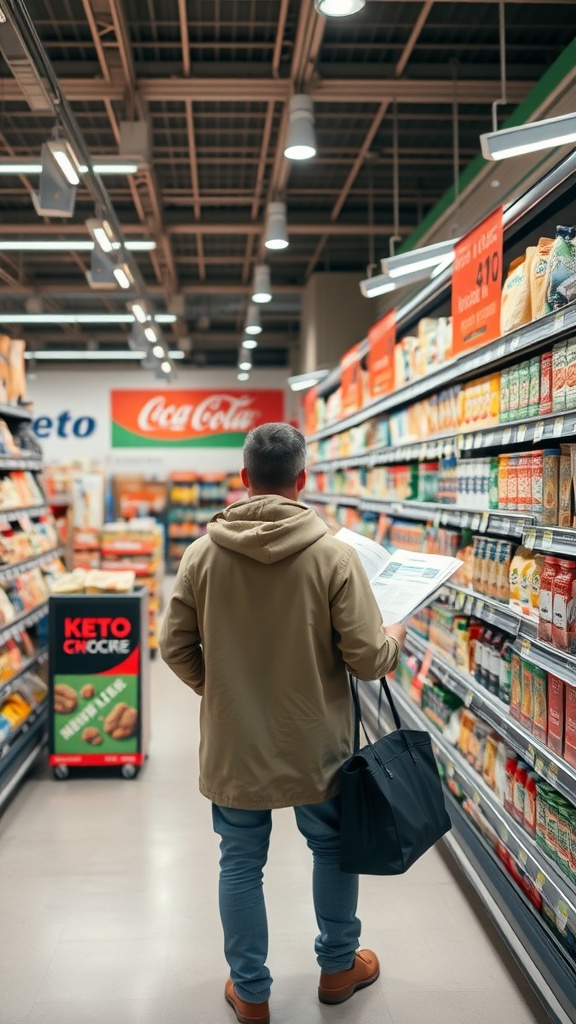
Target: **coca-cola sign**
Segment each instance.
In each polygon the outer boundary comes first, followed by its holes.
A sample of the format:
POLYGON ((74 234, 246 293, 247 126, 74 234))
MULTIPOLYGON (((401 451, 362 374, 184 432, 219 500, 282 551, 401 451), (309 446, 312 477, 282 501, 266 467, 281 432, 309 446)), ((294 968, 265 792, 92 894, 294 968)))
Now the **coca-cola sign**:
POLYGON ((284 393, 280 390, 167 390, 112 390, 111 395, 112 447, 161 447, 218 446, 238 447, 242 445, 247 432, 263 423, 284 420, 284 393))

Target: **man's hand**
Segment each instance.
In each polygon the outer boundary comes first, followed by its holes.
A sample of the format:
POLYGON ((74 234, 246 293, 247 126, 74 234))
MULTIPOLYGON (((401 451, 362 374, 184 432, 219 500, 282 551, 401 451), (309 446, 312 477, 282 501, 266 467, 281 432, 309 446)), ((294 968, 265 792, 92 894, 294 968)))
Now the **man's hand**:
POLYGON ((384 627, 384 632, 398 642, 401 648, 403 648, 407 633, 406 628, 403 623, 396 623, 391 625, 384 627))

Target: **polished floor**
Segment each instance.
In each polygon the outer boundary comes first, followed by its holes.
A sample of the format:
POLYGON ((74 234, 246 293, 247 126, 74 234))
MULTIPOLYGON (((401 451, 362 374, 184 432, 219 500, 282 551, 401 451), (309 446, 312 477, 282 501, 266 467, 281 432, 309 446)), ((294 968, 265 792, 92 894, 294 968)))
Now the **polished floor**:
MULTIPOLYGON (((152 673, 153 734, 150 760, 137 780, 85 778, 56 783, 43 765, 37 768, 0 819, 0 1022, 10 1024, 233 1024, 233 1012, 222 999, 226 968, 222 953, 216 894, 218 850, 211 828, 210 805, 197 791, 198 699, 156 661, 152 673)), ((360 912, 364 923, 363 943, 378 951, 383 966, 380 981, 338 1008, 319 1005, 316 994, 318 972, 312 946, 316 928, 311 908, 309 855, 288 811, 277 812, 266 882, 271 934, 270 964, 275 980, 271 1005, 273 1024, 531 1024, 548 1020, 479 906, 439 852, 429 853, 406 877, 362 880, 360 912)))

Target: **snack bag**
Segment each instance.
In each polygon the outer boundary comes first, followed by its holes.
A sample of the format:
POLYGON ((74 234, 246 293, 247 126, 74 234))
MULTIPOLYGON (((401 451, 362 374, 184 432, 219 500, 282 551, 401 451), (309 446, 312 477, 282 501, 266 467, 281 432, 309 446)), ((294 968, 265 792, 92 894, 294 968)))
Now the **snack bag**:
POLYGON ((526 253, 512 261, 509 267, 507 276, 503 286, 501 305, 501 333, 506 334, 529 322, 531 318, 531 308, 529 282, 529 271, 530 263, 536 251, 535 247, 529 247, 526 253))
POLYGON ((538 319, 547 312, 546 303, 547 273, 550 254, 553 244, 553 239, 545 238, 540 238, 530 267, 529 280, 531 307, 531 316, 532 320, 538 319))
POLYGON ((547 311, 557 311, 576 299, 576 227, 567 227, 560 225, 556 231, 556 236, 550 254, 547 276, 546 303, 547 311))

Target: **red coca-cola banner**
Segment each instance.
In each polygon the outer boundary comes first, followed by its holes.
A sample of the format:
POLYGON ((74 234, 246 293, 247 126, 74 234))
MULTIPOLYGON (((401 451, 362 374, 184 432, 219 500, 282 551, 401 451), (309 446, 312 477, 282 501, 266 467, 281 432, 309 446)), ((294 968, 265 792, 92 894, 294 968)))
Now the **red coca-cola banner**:
POLYGON ((181 447, 200 446, 241 447, 248 431, 264 423, 284 421, 284 392, 280 390, 186 390, 159 389, 155 390, 112 390, 111 397, 112 447, 181 447))

